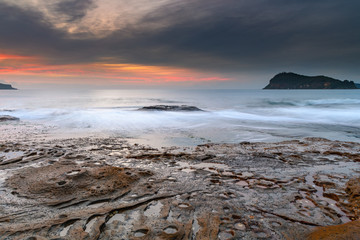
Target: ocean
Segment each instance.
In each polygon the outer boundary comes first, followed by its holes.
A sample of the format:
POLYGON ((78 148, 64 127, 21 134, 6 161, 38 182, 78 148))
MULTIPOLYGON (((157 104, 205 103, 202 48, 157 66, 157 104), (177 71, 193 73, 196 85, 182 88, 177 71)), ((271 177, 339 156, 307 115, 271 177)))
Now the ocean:
POLYGON ((175 145, 180 146, 192 146, 211 142, 222 143, 233 143, 245 141, 255 142, 262 141, 271 142, 309 137, 320 137, 336 140, 360 142, 360 91, 356 90, 134 90, 34 90, 0 91, 0 115, 10 115, 20 118, 21 122, 1 123, 22 126, 42 126, 47 129, 45 134, 54 138, 91 137, 122 137, 138 143, 147 144, 154 147, 175 145), (191 105, 203 109, 205 112, 183 112, 137 111, 141 106, 162 105, 191 105))

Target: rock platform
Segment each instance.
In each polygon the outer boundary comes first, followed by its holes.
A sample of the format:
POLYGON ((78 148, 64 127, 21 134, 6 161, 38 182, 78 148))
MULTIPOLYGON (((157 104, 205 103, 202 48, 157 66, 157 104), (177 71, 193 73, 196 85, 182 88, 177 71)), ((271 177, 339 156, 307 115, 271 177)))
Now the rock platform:
POLYGON ((112 138, 79 138, 75 139, 24 141, 0 141, 0 239, 50 239, 54 240, 91 239, 248 239, 320 239, 324 236, 360 236, 359 219, 360 144, 312 138, 274 143, 206 144, 191 148, 174 147, 157 149, 130 143, 122 139, 112 138))

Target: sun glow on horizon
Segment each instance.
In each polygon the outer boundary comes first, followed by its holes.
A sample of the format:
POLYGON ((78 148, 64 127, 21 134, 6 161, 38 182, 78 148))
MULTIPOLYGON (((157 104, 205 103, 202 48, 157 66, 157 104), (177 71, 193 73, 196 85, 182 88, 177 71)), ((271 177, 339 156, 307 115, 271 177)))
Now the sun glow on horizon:
POLYGON ((56 83, 93 84, 106 84, 113 85, 122 83, 131 84, 164 84, 179 83, 183 82, 192 83, 212 81, 227 81, 232 79, 216 74, 206 73, 190 69, 166 66, 146 65, 126 63, 106 63, 106 62, 75 64, 49 64, 46 59, 35 56, 25 56, 13 54, 0 54, 0 76, 10 78, 17 77, 16 83, 21 84, 28 84, 42 82, 53 82, 53 79, 64 79, 56 83), (22 76, 42 77, 42 80, 18 79, 22 76))

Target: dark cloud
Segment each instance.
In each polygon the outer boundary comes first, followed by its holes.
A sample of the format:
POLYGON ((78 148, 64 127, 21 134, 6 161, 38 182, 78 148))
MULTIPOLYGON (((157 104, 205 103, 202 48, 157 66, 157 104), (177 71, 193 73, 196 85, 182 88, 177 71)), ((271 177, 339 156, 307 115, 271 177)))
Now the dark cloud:
POLYGON ((62 0, 54 4, 53 8, 56 12, 61 14, 67 16, 67 21, 70 22, 79 20, 86 16, 88 10, 95 8, 94 0, 62 0))
MULTIPOLYGON (((31 9, 25 9, 10 5, 0 2, 0 49, 3 50, 19 54, 41 56, 47 57, 50 61, 62 63, 69 61, 80 62, 87 58, 87 50, 94 44, 92 40, 82 40, 70 39, 67 33, 54 27, 50 22, 48 22, 42 13, 31 9)), ((92 57, 92 60, 96 58, 96 53, 90 51, 89 53, 92 57)))
POLYGON ((12 50, 24 52, 28 52, 28 54, 33 54, 42 49, 46 51, 52 50, 52 46, 63 39, 63 34, 53 29, 51 24, 45 21, 42 14, 40 12, 36 12, 29 9, 24 9, 6 4, 0 2, 0 48, 4 50, 12 50))
MULTIPOLYGON (((342 71, 350 71, 360 74, 358 67, 360 63, 360 1, 356 0, 343 1, 339 0, 254 0, 250 1, 240 0, 182 0, 167 4, 144 16, 140 22, 118 30, 103 38, 84 37, 75 39, 45 21, 41 14, 32 10, 9 6, 0 3, 0 48, 20 50, 24 52, 46 56, 55 63, 99 61, 105 57, 115 62, 125 62, 145 64, 179 66, 214 71, 244 72, 249 71, 273 71, 300 68, 338 69, 342 71)), ((88 0, 81 1, 64 1, 57 5, 62 13, 67 14, 71 20, 82 18, 93 2, 88 0)))
POLYGON ((161 8, 143 19, 143 23, 157 22, 159 26, 161 22, 168 23, 164 27, 155 29, 134 29, 129 32, 133 35, 124 37, 124 31, 119 31, 104 41, 108 42, 107 46, 114 46, 117 41, 125 46, 130 52, 120 48, 112 48, 116 53, 134 61, 139 61, 147 63, 171 64, 208 69, 243 71, 250 69, 299 66, 308 65, 323 65, 343 67, 349 65, 354 66, 359 63, 360 43, 360 32, 355 30, 360 27, 360 22, 356 20, 360 17, 359 9, 360 3, 353 1, 346 2, 333 0, 313 1, 288 1, 282 0, 266 1, 241 1, 237 0, 215 1, 184 1, 188 4, 175 4, 161 8), (195 15, 189 17, 189 12, 195 15))

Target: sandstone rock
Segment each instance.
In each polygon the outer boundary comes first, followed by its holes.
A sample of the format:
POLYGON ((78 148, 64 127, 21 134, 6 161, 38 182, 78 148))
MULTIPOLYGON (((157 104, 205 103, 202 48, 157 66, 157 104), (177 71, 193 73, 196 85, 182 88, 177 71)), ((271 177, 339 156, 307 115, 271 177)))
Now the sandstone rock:
POLYGON ((346 188, 346 192, 348 193, 349 197, 350 209, 351 207, 355 214, 356 219, 357 218, 360 218, 360 178, 355 178, 348 181, 346 188))
MULTIPOLYGON (((37 236, 49 239, 77 239, 81 240, 98 239, 220 239, 305 239, 314 226, 327 226, 339 224, 354 219, 356 208, 351 207, 347 208, 345 204, 355 204, 358 198, 358 180, 349 181, 346 192, 344 186, 350 177, 356 174, 358 164, 351 160, 353 155, 360 151, 360 144, 329 141, 322 139, 304 139, 303 142, 291 141, 275 143, 221 144, 199 145, 194 152, 188 147, 181 154, 177 148, 150 149, 139 145, 132 145, 118 138, 101 139, 84 138, 80 139, 50 140, 14 143, 8 142, 0 143, 0 156, 7 165, 1 165, 0 234, 4 239, 14 240, 37 236), (321 157, 327 156, 325 152, 331 150, 344 156, 335 160, 331 158, 318 161, 321 157), (283 157, 294 156, 291 165, 275 158, 281 152, 283 157), (5 162, 14 158, 14 153, 21 154, 27 161, 5 162), (125 148, 127 153, 121 158, 110 153, 120 151, 125 148), (201 156, 212 156, 211 160, 207 159, 203 160, 201 156), (181 171, 192 167, 197 171, 181 171), (39 156, 43 158, 30 160, 39 156), (194 167, 201 165, 201 169, 194 167)), ((357 234, 352 228, 343 228, 346 234, 357 234)))
POLYGON ((344 224, 332 226, 322 227, 317 228, 317 229, 308 235, 307 240, 322 240, 320 239, 327 240, 337 240, 342 239, 351 240, 355 240, 360 238, 360 220, 355 221, 344 224))
POLYGON ((83 167, 79 166, 75 163, 65 163, 57 162, 54 164, 37 168, 30 167, 19 170, 16 174, 7 179, 8 186, 15 188, 23 196, 30 198, 37 199, 38 201, 50 204, 68 201, 75 199, 79 200, 86 199, 97 196, 102 196, 116 191, 121 192, 125 192, 130 188, 131 184, 140 179, 142 173, 137 170, 108 166, 91 166, 83 167))

